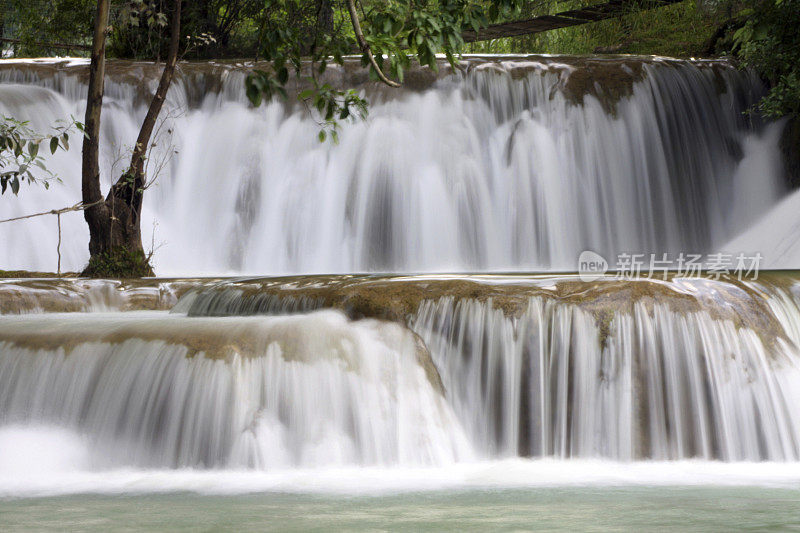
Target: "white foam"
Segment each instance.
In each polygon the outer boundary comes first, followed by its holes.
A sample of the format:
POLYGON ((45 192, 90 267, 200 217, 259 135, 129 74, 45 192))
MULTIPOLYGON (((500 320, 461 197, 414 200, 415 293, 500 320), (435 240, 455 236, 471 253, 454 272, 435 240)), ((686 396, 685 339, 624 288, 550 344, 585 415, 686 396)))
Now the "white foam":
POLYGON ((38 474, 46 475, 55 472, 77 472, 89 466, 89 450, 84 441, 77 434, 60 428, 42 427, 5 426, 0 428, 0 475, 5 479, 34 476, 38 474))
POLYGON ((107 470, 88 467, 88 449, 78 435, 57 428, 17 427, 0 429, 0 498, 40 497, 87 493, 96 494, 134 494, 188 492, 205 495, 227 495, 269 492, 354 495, 378 495, 407 492, 484 489, 491 490, 553 487, 658 486, 752 486, 796 488, 800 482, 800 463, 728 463, 708 461, 647 462, 617 462, 598 460, 539 460, 519 459, 466 463, 434 468, 368 468, 360 467, 297 469, 278 469, 270 471, 177 469, 173 470, 118 469, 107 470))

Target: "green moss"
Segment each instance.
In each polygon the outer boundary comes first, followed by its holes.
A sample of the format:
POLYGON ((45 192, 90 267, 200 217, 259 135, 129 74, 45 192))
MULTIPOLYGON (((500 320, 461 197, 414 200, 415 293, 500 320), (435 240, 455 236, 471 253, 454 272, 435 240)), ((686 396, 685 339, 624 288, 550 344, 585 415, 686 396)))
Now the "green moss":
POLYGON ((47 278, 70 277, 77 277, 78 274, 74 272, 66 272, 58 274, 53 272, 42 272, 22 270, 14 270, 8 271, 4 270, 0 270, 0 278, 12 279, 35 278, 47 278))
POLYGON ((97 254, 91 257, 87 266, 82 273, 82 276, 94 278, 135 278, 146 277, 155 275, 149 263, 149 257, 145 255, 143 251, 139 250, 130 251, 122 247, 116 247, 111 250, 97 254))

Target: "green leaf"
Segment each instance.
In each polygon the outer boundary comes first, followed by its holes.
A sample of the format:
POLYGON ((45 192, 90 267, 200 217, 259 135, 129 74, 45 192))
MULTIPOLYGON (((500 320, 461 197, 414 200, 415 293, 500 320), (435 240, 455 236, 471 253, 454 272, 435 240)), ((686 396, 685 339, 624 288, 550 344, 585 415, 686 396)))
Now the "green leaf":
POLYGON ((255 76, 251 74, 251 75, 247 77, 245 82, 246 88, 246 95, 254 107, 260 106, 262 99, 262 95, 261 91, 257 85, 255 76))
POLYGON ((277 79, 280 84, 283 85, 288 81, 288 69, 285 67, 281 67, 277 72, 277 79))
POLYGON ((52 137, 50 141, 50 146, 51 154, 54 154, 58 148, 59 145, 59 141, 58 137, 52 137))
POLYGON ((318 136, 319 142, 324 142, 326 138, 326 133, 324 130, 320 130, 318 136))

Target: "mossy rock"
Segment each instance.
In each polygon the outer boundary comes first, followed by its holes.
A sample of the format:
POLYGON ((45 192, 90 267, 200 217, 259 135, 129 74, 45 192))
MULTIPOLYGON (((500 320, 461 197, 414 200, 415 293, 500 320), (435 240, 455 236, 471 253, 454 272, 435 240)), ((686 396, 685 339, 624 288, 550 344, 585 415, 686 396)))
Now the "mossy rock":
POLYGON ((82 273, 82 277, 99 278, 114 278, 123 279, 149 277, 155 275, 147 257, 142 250, 129 250, 122 247, 115 247, 110 250, 96 254, 90 258, 89 263, 82 273))
POLYGON ((0 278, 5 279, 22 279, 45 278, 70 278, 77 277, 78 273, 72 272, 57 273, 49 272, 44 272, 21 270, 0 270, 0 278))

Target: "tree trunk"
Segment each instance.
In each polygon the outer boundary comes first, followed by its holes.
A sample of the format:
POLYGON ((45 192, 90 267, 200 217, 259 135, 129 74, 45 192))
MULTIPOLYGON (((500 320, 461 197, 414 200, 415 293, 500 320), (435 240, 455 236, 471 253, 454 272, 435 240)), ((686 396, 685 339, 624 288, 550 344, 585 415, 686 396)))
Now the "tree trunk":
POLYGON ((318 32, 324 34, 332 34, 334 27, 334 15, 331 0, 317 0, 317 20, 318 32))
POLYGON ((109 217, 105 203, 101 203, 102 197, 100 186, 99 151, 99 140, 100 124, 104 87, 105 61, 105 48, 109 11, 109 0, 98 0, 95 18, 91 57, 88 93, 85 117, 85 135, 83 140, 82 161, 82 198, 84 205, 92 205, 83 212, 90 231, 89 249, 92 256, 102 252, 109 240, 110 232, 109 217))
MULTIPOLYGON (((5 38, 5 28, 4 24, 5 20, 5 13, 7 8, 5 4, 5 0, 0 0, 0 38, 5 38)), ((4 51, 4 45, 5 39, 0 44, 0 57, 4 57, 3 53, 4 51)))
MULTIPOLYGON (((99 0, 90 71, 90 85, 86 117, 86 127, 87 137, 84 141, 83 164, 83 204, 98 204, 84 211, 90 231, 90 253, 93 259, 105 255, 109 258, 121 250, 129 255, 141 256, 146 271, 152 273, 143 252, 140 224, 143 194, 146 183, 144 165, 152 134, 172 80, 177 60, 180 38, 181 0, 174 0, 169 53, 160 81, 140 130, 128 169, 111 188, 103 202, 100 188, 98 154, 99 146, 98 139, 103 90, 105 31, 108 19, 108 0, 99 0)), ((90 275, 98 274, 90 259, 90 265, 85 272, 90 275)))
POLYGON ((152 135, 175 71, 179 47, 180 35, 181 0, 174 0, 170 45, 167 60, 163 70, 160 82, 141 127, 133 152, 128 170, 112 187, 105 202, 112 214, 111 222, 112 226, 111 237, 113 246, 122 246, 131 251, 142 251, 140 219, 144 189, 146 185, 144 166, 152 135))

